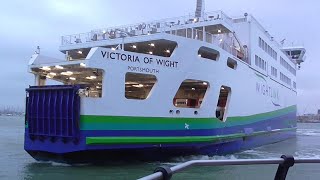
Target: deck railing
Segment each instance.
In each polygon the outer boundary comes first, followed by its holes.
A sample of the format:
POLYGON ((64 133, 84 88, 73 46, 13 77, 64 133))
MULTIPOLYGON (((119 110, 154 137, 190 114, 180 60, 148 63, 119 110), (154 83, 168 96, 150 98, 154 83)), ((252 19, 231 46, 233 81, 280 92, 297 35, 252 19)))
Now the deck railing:
POLYGON ((114 39, 137 36, 146 36, 152 34, 162 33, 166 33, 207 42, 218 46, 235 56, 243 60, 248 63, 246 55, 244 51, 239 47, 238 48, 234 46, 233 39, 223 34, 211 34, 207 32, 205 33, 198 29, 192 28, 188 28, 184 25, 193 24, 206 21, 211 21, 222 20, 229 24, 232 24, 232 19, 226 15, 221 11, 217 11, 215 12, 211 12, 205 13, 203 17, 195 18, 194 15, 185 16, 174 18, 166 19, 145 23, 139 23, 130 25, 114 27, 110 28, 93 30, 90 32, 72 35, 62 36, 62 40, 61 45, 63 46, 68 45, 77 44, 114 39))
POLYGON ((274 180, 285 180, 286 178, 287 173, 290 167, 291 167, 296 163, 320 163, 320 159, 316 159, 296 158, 296 159, 292 156, 282 155, 281 158, 267 159, 249 159, 227 160, 194 160, 183 163, 172 167, 162 166, 156 168, 153 174, 144 177, 139 179, 140 180, 166 180, 171 179, 172 175, 176 173, 184 170, 187 168, 194 166, 212 166, 235 165, 260 165, 275 164, 279 164, 274 180))
POLYGON ((248 63, 246 55, 244 51, 239 47, 235 46, 235 39, 231 37, 226 34, 212 34, 207 32, 203 33, 203 31, 198 29, 192 28, 187 28, 185 29, 181 29, 169 31, 166 31, 166 33, 179 36, 206 42, 212 44, 214 44, 218 46, 228 52, 234 56, 239 58, 248 63))
POLYGON ((91 32, 70 35, 62 36, 61 41, 61 46, 76 44, 82 43, 86 43, 94 41, 99 41, 113 39, 121 38, 125 36, 139 36, 158 33, 162 33, 169 30, 184 26, 184 25, 193 24, 206 21, 212 21, 221 20, 229 24, 232 24, 232 19, 225 14, 221 11, 210 12, 204 13, 204 17, 196 18, 193 13, 186 16, 164 19, 156 21, 138 23, 129 25, 112 27, 108 28, 92 30, 91 32))

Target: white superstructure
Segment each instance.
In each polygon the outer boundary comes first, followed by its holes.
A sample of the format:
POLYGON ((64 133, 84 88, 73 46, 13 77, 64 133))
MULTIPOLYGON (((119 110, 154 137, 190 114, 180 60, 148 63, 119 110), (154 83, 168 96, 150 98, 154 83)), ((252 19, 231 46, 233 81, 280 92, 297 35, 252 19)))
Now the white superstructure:
MULTIPOLYGON (((195 118, 216 117, 225 122, 228 117, 247 116, 273 111, 296 105, 296 77, 297 65, 304 61, 305 48, 283 48, 257 21, 253 16, 247 14, 239 18, 231 18, 220 11, 207 13, 203 12, 203 6, 199 6, 194 16, 186 16, 124 26, 93 30, 87 33, 62 36, 60 49, 65 55, 65 60, 60 60, 35 54, 30 61, 30 71, 36 76, 36 85, 45 85, 46 79, 56 80, 64 84, 81 84, 86 87, 80 92, 82 96, 81 114, 104 116, 135 116, 158 117, 190 117, 195 118)), ((201 5, 204 1, 198 1, 201 5)))

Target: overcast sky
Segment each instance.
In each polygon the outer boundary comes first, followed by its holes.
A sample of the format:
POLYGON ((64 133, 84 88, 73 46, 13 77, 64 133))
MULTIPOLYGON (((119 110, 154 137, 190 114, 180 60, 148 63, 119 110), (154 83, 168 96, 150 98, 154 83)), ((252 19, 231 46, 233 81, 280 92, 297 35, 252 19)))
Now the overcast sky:
MULTIPOLYGON (((157 1, 149 0, 119 0, 115 1, 107 0, 89 0, 85 1, 77 0, 48 0, 44 1, 40 0, 24 1, 11 0, 1 2, 0 11, 0 55, 1 59, 0 80, 1 84, 0 89, 0 107, 8 105, 13 106, 24 107, 25 88, 29 85, 33 85, 33 76, 27 72, 27 63, 38 45, 41 47, 41 54, 56 57, 64 57, 58 50, 61 40, 61 35, 74 34, 116 25, 121 25, 150 20, 186 15, 194 12, 196 0, 161 0, 157 1)), ((246 12, 255 16, 258 21, 278 40, 286 38, 288 42, 304 45, 307 50, 307 60, 297 74, 298 102, 299 113, 314 113, 320 106, 320 60, 317 53, 320 53, 320 32, 320 18, 319 14, 320 8, 320 2, 313 0, 272 0, 264 1, 242 0, 226 0, 220 1, 206 0, 206 11, 222 10, 231 17, 237 17, 241 16, 246 12)))

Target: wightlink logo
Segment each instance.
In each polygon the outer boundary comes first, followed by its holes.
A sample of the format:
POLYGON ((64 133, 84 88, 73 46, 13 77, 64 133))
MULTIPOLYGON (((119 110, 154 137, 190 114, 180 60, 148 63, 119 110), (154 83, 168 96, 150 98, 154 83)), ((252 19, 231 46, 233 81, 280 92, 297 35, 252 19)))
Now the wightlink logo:
POLYGON ((277 90, 272 87, 262 83, 258 82, 256 84, 256 91, 261 94, 265 96, 267 96, 275 99, 279 99, 279 95, 278 90, 277 90))
POLYGON ((280 106, 279 101, 279 91, 278 89, 268 85, 266 80, 263 76, 256 73, 256 76, 259 77, 260 81, 256 82, 256 92, 264 96, 266 96, 270 98, 272 103, 276 106, 280 106))

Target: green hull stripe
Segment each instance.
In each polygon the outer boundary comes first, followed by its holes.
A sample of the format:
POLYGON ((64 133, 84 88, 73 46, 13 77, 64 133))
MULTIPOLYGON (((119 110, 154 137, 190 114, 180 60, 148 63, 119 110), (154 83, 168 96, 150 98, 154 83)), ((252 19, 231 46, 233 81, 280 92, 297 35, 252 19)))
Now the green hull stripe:
MULTIPOLYGON (((85 115, 81 115, 80 120, 80 129, 83 130, 185 130, 185 123, 189 125, 189 129, 212 129, 219 128, 230 127, 249 124, 269 119, 296 112, 296 106, 291 106, 286 108, 275 111, 259 114, 248 116, 231 117, 227 118, 226 122, 222 122, 216 118, 196 118, 162 117, 141 117, 119 116, 107 116, 85 115)), ((290 119, 283 121, 284 125, 289 125, 293 123, 296 119, 290 119)))
POLYGON ((281 129, 270 131, 260 131, 247 135, 249 134, 240 133, 227 135, 217 136, 193 136, 171 137, 86 137, 86 144, 89 145, 93 145, 114 144, 150 144, 161 143, 165 144, 176 143, 190 143, 209 142, 213 142, 229 140, 240 138, 247 137, 262 135, 281 132, 286 131, 292 131, 297 129, 295 128, 283 128, 285 129, 281 129))

